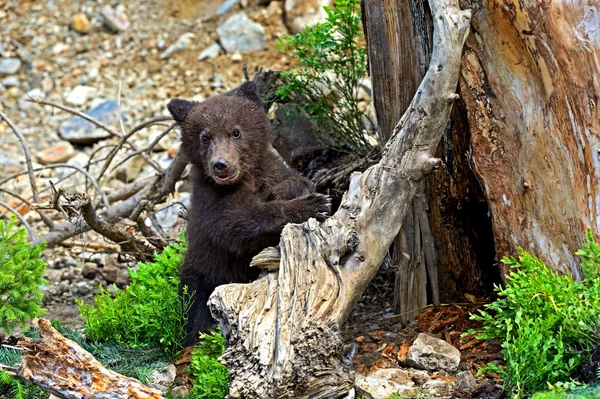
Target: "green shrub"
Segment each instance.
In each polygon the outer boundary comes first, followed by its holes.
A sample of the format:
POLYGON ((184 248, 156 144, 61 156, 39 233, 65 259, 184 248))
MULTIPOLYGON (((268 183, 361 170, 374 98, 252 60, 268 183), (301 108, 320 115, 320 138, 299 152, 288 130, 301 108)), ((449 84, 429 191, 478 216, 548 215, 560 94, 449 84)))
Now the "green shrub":
POLYGON ((588 240, 576 254, 581 255, 584 274, 581 282, 576 282, 568 276, 556 274, 539 259, 519 248, 519 261, 512 257, 501 260, 512 268, 505 288, 496 287, 499 298, 471 318, 483 321, 484 326, 477 336, 482 339, 501 339, 506 367, 500 370, 504 379, 505 389, 518 397, 548 388, 548 384, 567 383, 575 368, 589 358, 590 351, 598 345, 600 333, 600 282, 598 278, 600 271, 600 248, 589 231, 588 240))
MULTIPOLYGON (((0 371, 0 398, 25 399, 39 399, 46 398, 50 395, 34 385, 29 383, 25 383, 14 377, 5 371, 0 371)), ((16 367, 21 359, 21 351, 16 350, 5 346, 0 346, 0 364, 12 367, 16 367)))
POLYGON ((26 232, 24 228, 16 229, 16 217, 12 216, 8 223, 0 219, 0 329, 10 332, 17 326, 24 327, 30 319, 41 316, 46 312, 41 307, 42 294, 38 287, 47 282, 42 278, 46 266, 40 256, 45 248, 45 243, 34 246, 26 241, 26 232))
POLYGON ((186 292, 183 299, 178 293, 179 278, 178 269, 183 260, 186 244, 182 236, 182 243, 173 243, 166 247, 161 254, 155 256, 154 262, 139 263, 139 271, 129 269, 131 283, 123 290, 116 289, 116 294, 111 295, 110 291, 101 287, 99 294, 95 297, 96 307, 78 301, 79 310, 85 321, 85 332, 89 340, 97 342, 107 342, 124 345, 135 348, 142 347, 161 346, 168 353, 173 355, 183 348, 185 320, 190 301, 186 292))
POLYGON ((190 399, 223 399, 228 393, 229 374, 226 367, 218 362, 217 358, 222 355, 225 350, 225 341, 219 329, 208 334, 202 334, 192 353, 188 374, 194 382, 194 386, 190 392, 190 399))
POLYGON ((360 24, 360 0, 336 0, 334 9, 324 8, 328 16, 326 22, 319 24, 300 33, 280 39, 278 50, 298 60, 300 64, 291 71, 281 74, 287 83, 278 90, 277 94, 280 101, 294 101, 316 121, 320 129, 317 139, 327 146, 339 151, 360 153, 364 155, 372 148, 375 138, 365 125, 366 112, 359 107, 358 95, 360 84, 367 74, 366 67, 367 63, 364 38, 360 24))

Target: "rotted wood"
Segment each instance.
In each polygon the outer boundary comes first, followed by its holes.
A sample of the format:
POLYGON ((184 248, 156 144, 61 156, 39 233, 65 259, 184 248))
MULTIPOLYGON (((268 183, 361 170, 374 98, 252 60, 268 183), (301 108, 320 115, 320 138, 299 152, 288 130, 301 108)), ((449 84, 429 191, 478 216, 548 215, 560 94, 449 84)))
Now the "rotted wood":
POLYGON ((164 392, 149 387, 136 380, 108 370, 91 355, 76 343, 63 337, 58 331, 53 328, 48 320, 38 319, 33 323, 40 335, 40 340, 25 339, 18 344, 26 349, 22 361, 21 370, 17 377, 25 379, 60 398, 70 399, 164 399, 164 392))
POLYGON ((600 164, 598 160, 598 144, 600 140, 600 32, 600 8, 597 1, 562 1, 540 2, 529 0, 473 0, 466 2, 479 11, 473 21, 473 34, 467 42, 462 62, 460 85, 466 105, 471 133, 472 157, 475 170, 482 184, 490 209, 498 258, 514 254, 519 246, 542 258, 556 270, 580 276, 579 261, 573 255, 585 238, 586 229, 591 228, 597 235, 600 231, 600 164))
POLYGON ((470 11, 461 11, 455 0, 431 0, 430 5, 434 19, 433 52, 430 66, 412 102, 396 127, 384 151, 381 161, 364 172, 352 174, 350 186, 337 213, 320 225, 314 218, 301 225, 290 224, 284 228, 280 244, 281 259, 279 269, 250 284, 232 284, 218 287, 208 301, 212 314, 220 323, 229 345, 221 360, 230 370, 230 398, 335 398, 345 396, 353 387, 353 375, 341 361, 341 342, 338 331, 378 269, 400 227, 421 180, 440 164, 434 156, 454 101, 460 65, 462 46, 469 32, 470 11))

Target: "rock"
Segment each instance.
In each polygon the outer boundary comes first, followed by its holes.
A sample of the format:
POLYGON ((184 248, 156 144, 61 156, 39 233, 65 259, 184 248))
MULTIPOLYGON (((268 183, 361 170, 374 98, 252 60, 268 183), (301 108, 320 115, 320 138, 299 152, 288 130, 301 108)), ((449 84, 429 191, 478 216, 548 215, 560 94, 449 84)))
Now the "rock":
POLYGON ((80 33, 87 34, 91 29, 91 24, 87 16, 83 13, 81 13, 73 15, 71 23, 71 27, 76 31, 80 33))
MULTIPOLYGON (((45 96, 41 89, 36 88, 25 93, 22 97, 18 102, 18 106, 21 111, 27 112, 36 109, 39 105, 35 103, 28 100, 30 99, 37 98, 42 98, 45 96)), ((14 86, 11 90, 16 88, 14 86)))
POLYGON ((100 271, 100 273, 103 278, 107 283, 111 284, 116 282, 119 276, 120 272, 120 268, 116 262, 117 261, 110 261, 114 258, 109 257, 106 264, 104 266, 100 271))
POLYGON ((74 293, 78 296, 84 296, 92 292, 93 291, 93 287, 91 285, 88 281, 78 281, 73 284, 72 283, 74 293))
POLYGON ((195 35, 191 31, 183 34, 178 38, 176 42, 171 45, 160 55, 160 59, 168 59, 173 55, 182 51, 188 48, 191 42, 195 35))
POLYGON ((130 23, 127 17, 123 11, 121 7, 114 8, 109 5, 107 5, 101 9, 101 14, 104 20, 104 24, 111 30, 115 32, 122 32, 126 30, 130 27, 130 23))
POLYGON ((459 372, 456 376, 456 383, 458 388, 462 390, 471 390, 475 387, 477 383, 474 377, 470 371, 466 370, 466 371, 459 372))
MULTIPOLYGON (((110 137, 109 133, 101 129, 80 117, 73 117, 60 125, 59 130, 59 136, 63 139, 75 144, 92 144, 103 139, 110 137)), ((115 128, 119 126, 119 120, 121 116, 119 112, 117 101, 111 99, 103 102, 84 113, 94 118, 104 124, 115 128)))
POLYGON ((84 86, 78 85, 70 91, 65 94, 64 97, 65 100, 68 104, 76 106, 80 106, 84 104, 97 92, 96 88, 89 86, 84 86))
POLYGON ((153 371, 151 375, 151 379, 152 383, 165 386, 167 387, 171 385, 171 384, 175 379, 177 370, 174 364, 171 364, 165 368, 161 369, 157 369, 153 371))
POLYGON ((412 379, 415 383, 416 385, 420 386, 422 385, 431 379, 427 372, 423 371, 416 371, 412 372, 412 379))
POLYGON ((186 386, 177 386, 171 390, 172 395, 174 399, 188 399, 189 397, 189 391, 186 386))
POLYGON ((473 391, 472 395, 472 399, 506 399, 507 397, 503 390, 501 385, 493 384, 488 383, 479 387, 473 391))
POLYGON ((407 354, 406 363, 411 366, 421 369, 432 370, 453 370, 457 368, 460 362, 460 351, 443 340, 421 333, 409 349, 407 354))
MULTIPOLYGON (((155 213, 156 220, 158 224, 167 235, 176 235, 181 228, 181 221, 179 217, 180 212, 190 208, 191 202, 191 196, 188 194, 184 194, 181 198, 172 200, 157 210, 155 213)), ((150 225, 151 223, 149 219, 146 219, 146 224, 150 225)))
POLYGON ((259 24, 249 20, 245 13, 241 12, 230 17, 221 25, 217 29, 221 45, 227 53, 238 51, 242 53, 246 53, 265 49, 267 43, 267 39, 264 28, 259 24))
POLYGON ((452 384, 440 379, 431 379, 425 383, 422 387, 422 389, 428 392, 433 395, 440 395, 444 393, 448 392, 452 390, 452 384))
POLYGON ((63 163, 65 162, 75 155, 75 150, 73 146, 67 141, 62 141, 55 144, 45 148, 36 154, 36 158, 40 164, 45 165, 57 163, 63 163))
POLYGON ((18 78, 14 76, 10 76, 3 79, 1 83, 3 86, 8 88, 13 87, 17 87, 20 85, 19 82, 18 78))
POLYGON ((241 62, 243 58, 241 54, 238 52, 234 52, 231 56, 232 63, 233 62, 241 62))
POLYGON ((216 58, 219 54, 221 50, 221 46, 217 43, 215 43, 210 46, 206 48, 199 54, 198 59, 198 60, 203 61, 201 60, 216 58))
POLYGON ((98 272, 98 266, 96 263, 92 262, 85 262, 84 266, 82 270, 82 276, 88 279, 94 279, 96 276, 98 272))
POLYGON ((238 3, 238 0, 227 0, 217 9, 216 14, 217 15, 221 15, 228 11, 229 9, 237 3, 238 3))
POLYGON ((4 52, 4 48, 2 42, 0 42, 0 54, 1 56, 4 52))
POLYGON ((2 58, 4 59, 0 59, 0 74, 15 74, 20 68, 22 64, 21 60, 18 58, 2 58))
POLYGON ((62 280, 63 270, 51 269, 47 269, 44 273, 44 278, 48 280, 50 282, 59 282, 62 280))
POLYGON ((333 0, 285 0, 284 6, 285 14, 285 23, 291 33, 295 34, 304 31, 306 27, 313 27, 318 23, 325 21, 328 16, 323 7, 325 6, 332 7, 334 2, 333 0))
POLYGON ((407 371, 400 369, 379 369, 367 376, 357 374, 355 380, 355 386, 357 390, 357 396, 366 399, 385 399, 394 394, 407 395, 415 392, 414 382, 409 377, 407 371))

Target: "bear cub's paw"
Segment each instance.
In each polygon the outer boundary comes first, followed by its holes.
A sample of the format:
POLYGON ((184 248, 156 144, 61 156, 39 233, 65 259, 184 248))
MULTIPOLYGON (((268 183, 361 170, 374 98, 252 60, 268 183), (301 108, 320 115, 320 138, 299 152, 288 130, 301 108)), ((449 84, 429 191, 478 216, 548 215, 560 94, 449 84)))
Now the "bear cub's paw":
POLYGON ((301 223, 312 217, 316 218, 320 222, 325 221, 331 212, 331 198, 326 195, 318 193, 313 193, 291 200, 287 209, 288 217, 293 223, 301 223))

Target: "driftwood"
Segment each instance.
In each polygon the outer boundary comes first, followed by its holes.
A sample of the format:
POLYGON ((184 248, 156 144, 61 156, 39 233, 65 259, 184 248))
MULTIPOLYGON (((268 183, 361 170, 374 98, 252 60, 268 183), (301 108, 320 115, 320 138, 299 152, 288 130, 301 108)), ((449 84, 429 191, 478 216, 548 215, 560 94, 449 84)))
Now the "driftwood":
POLYGON ((60 398, 69 399, 93 398, 114 399, 164 399, 164 392, 147 386, 136 380, 111 371, 102 366, 95 358, 76 343, 65 338, 53 328, 48 320, 40 319, 34 321, 34 326, 39 330, 40 340, 25 339, 19 343, 25 350, 19 377, 29 381, 60 398))
POLYGON ((284 228, 280 244, 280 269, 248 285, 234 284, 218 287, 209 300, 211 311, 221 325, 230 345, 221 359, 230 371, 230 398, 335 398, 347 395, 353 386, 353 377, 341 362, 341 344, 337 327, 344 322, 379 267, 400 227, 420 181, 439 165, 440 160, 433 157, 455 99, 462 46, 469 32, 470 11, 461 11, 455 0, 430 0, 430 6, 434 20, 433 53, 429 69, 410 106, 396 127, 379 163, 362 173, 355 173, 338 212, 321 225, 313 219, 301 225, 289 225, 284 228))

